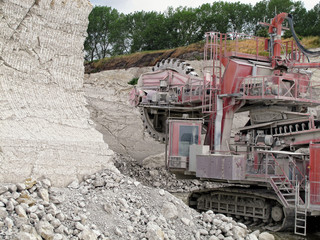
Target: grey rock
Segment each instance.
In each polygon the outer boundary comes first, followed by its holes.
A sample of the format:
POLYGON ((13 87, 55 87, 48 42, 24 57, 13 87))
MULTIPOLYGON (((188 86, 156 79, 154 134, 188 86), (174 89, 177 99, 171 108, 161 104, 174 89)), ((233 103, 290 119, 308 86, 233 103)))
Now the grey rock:
POLYGON ((16 184, 17 188, 18 191, 22 191, 26 189, 26 185, 23 183, 18 183, 16 184))
POLYGON ((209 223, 211 223, 213 220, 212 216, 208 215, 210 214, 204 213, 203 216, 203 221, 209 223))
POLYGON ((44 217, 45 220, 49 222, 54 220, 54 216, 53 218, 52 214, 48 213, 50 214, 46 214, 44 217))
POLYGON ((77 189, 79 188, 79 181, 77 180, 75 180, 69 184, 68 187, 68 188, 77 189))
POLYGON ((79 231, 83 231, 85 229, 84 225, 79 222, 76 222, 75 225, 76 229, 81 230, 79 231))
POLYGON ((8 191, 8 187, 4 186, 0 186, 0 195, 7 192, 8 191))
POLYGON ((240 223, 237 223, 238 226, 242 228, 247 229, 247 226, 245 224, 238 222, 240 223))
POLYGON ((223 222, 219 219, 214 218, 213 221, 213 225, 217 226, 221 226, 221 225, 223 222))
POLYGON ((107 203, 103 205, 103 209, 109 214, 113 214, 113 207, 111 203, 107 203))
POLYGON ((162 214, 165 218, 170 219, 172 219, 177 218, 178 214, 178 212, 177 208, 173 203, 169 202, 165 202, 163 205, 162 210, 162 214))
POLYGON ((63 240, 67 238, 61 234, 55 234, 52 240, 63 240))
POLYGON ((105 183, 104 179, 100 178, 97 179, 93 181, 93 185, 96 187, 102 187, 106 184, 105 183))
POLYGON ((149 240, 164 240, 164 235, 165 235, 162 229, 154 222, 149 222, 147 225, 147 231, 146 236, 148 239, 149 240))
POLYGON ((45 221, 41 221, 37 223, 35 227, 40 236, 45 239, 53 239, 54 235, 54 228, 49 222, 45 221))
POLYGON ((245 238, 247 235, 247 230, 238 226, 234 226, 232 229, 232 231, 234 238, 239 239, 245 238))
POLYGON ((209 240, 219 240, 219 238, 213 235, 213 236, 210 237, 209 240))
POLYGON ((267 232, 263 232, 259 235, 258 239, 261 240, 274 240, 275 239, 273 235, 267 232))
POLYGON ((27 218, 27 216, 26 212, 22 206, 20 205, 19 205, 15 207, 15 211, 18 215, 18 216, 23 218, 27 218))
POLYGON ((127 229, 128 234, 129 233, 133 233, 134 232, 134 228, 132 226, 128 226, 127 229))
POLYGON ((140 185, 140 182, 136 181, 133 182, 133 183, 136 187, 140 185))
POLYGON ((225 236, 224 240, 234 240, 234 238, 230 236, 226 237, 225 236))
POLYGON ((55 217, 61 221, 64 221, 65 219, 65 215, 64 214, 60 212, 61 213, 57 213, 55 217))
POLYGON ((40 198, 47 202, 51 201, 49 200, 49 196, 48 189, 44 188, 40 188, 42 189, 39 189, 38 194, 40 198))
POLYGON ((123 234, 119 228, 117 226, 114 231, 116 235, 120 237, 124 235, 123 234))
POLYGON ((12 229, 12 228, 14 225, 14 223, 12 219, 8 217, 6 217, 4 221, 5 225, 9 228, 7 229, 12 229))
POLYGON ((249 234, 246 238, 246 240, 258 240, 258 237, 254 234, 250 233, 252 234, 249 234))
POLYGON ((181 218, 181 221, 187 226, 189 226, 190 222, 190 220, 186 218, 181 218))
POLYGON ((37 211, 38 207, 37 205, 32 205, 34 206, 29 207, 26 212, 29 213, 35 213, 37 211))
POLYGON ((50 222, 51 224, 54 228, 58 228, 61 224, 60 220, 58 219, 54 219, 50 222))
POLYGON ((120 199, 118 200, 122 205, 123 206, 126 208, 129 208, 129 206, 126 200, 122 198, 118 198, 120 199))
POLYGON ((96 234, 91 230, 87 228, 85 228, 79 235, 79 239, 82 240, 96 240, 97 238, 96 234))
POLYGON ((195 234, 195 238, 196 240, 200 240, 201 238, 200 230, 199 232, 198 230, 195 234))
POLYGON ((46 178, 45 178, 41 180, 42 186, 48 189, 49 188, 51 187, 51 183, 50 179, 46 178))
POLYGON ((23 203, 20 204, 21 207, 26 211, 28 209, 29 205, 28 204, 23 202, 23 203))
POLYGON ((11 211, 10 212, 14 210, 15 206, 13 202, 14 201, 8 201, 6 207, 7 211, 11 211))
POLYGON ((50 201, 55 204, 59 204, 63 202, 64 200, 62 196, 55 196, 51 194, 49 197, 50 201))
POLYGON ((260 230, 255 230, 255 231, 250 234, 253 234, 257 236, 255 237, 259 237, 260 233, 260 230))
POLYGON ((140 216, 141 214, 141 210, 139 209, 135 211, 134 210, 134 214, 137 216, 140 216))
POLYGON ((12 194, 12 198, 16 200, 17 199, 20 197, 20 193, 16 192, 13 192, 12 194))
MULTIPOLYGON (((17 187, 16 184, 11 184, 8 188, 8 189, 12 194, 12 192, 16 192, 17 191, 17 187)), ((0 192, 1 195, 1 190, 0 192)), ((0 188, 1 189, 1 186, 0 188)))
POLYGON ((18 240, 39 240, 36 236, 31 234, 32 233, 24 232, 20 232, 16 235, 15 239, 18 240))
POLYGON ((66 227, 63 225, 61 225, 55 229, 54 232, 62 234, 66 232, 65 231, 66 227))
POLYGON ((159 190, 159 195, 162 196, 166 195, 165 194, 165 191, 162 189, 159 190))
POLYGON ((205 236, 209 234, 207 230, 203 229, 199 229, 200 235, 205 235, 205 236))

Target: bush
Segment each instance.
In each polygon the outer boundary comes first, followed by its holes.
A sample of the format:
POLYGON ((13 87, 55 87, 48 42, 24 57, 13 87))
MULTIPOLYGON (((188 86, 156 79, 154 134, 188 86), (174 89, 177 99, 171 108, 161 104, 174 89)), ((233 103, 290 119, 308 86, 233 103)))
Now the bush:
POLYGON ((137 83, 139 78, 134 78, 127 83, 131 85, 136 85, 137 83))

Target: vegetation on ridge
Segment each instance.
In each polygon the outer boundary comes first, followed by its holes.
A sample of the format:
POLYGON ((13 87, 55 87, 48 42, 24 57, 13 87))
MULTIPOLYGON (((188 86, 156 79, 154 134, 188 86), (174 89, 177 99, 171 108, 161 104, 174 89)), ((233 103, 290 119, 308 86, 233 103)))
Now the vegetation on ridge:
MULTIPOLYGON (((195 8, 180 7, 175 9, 169 7, 164 13, 154 12, 135 12, 127 15, 120 13, 114 8, 100 6, 94 7, 89 17, 88 35, 85 44, 85 60, 90 62, 97 59, 103 59, 108 57, 138 52, 162 49, 174 49, 180 46, 186 46, 203 40, 204 33, 208 31, 227 32, 242 32, 250 35, 267 36, 267 28, 258 24, 264 21, 268 22, 274 17, 276 8, 277 13, 284 12, 290 13, 293 17, 295 30, 301 36, 320 36, 320 2, 312 10, 306 10, 302 1, 288 0, 262 0, 254 5, 239 2, 231 3, 219 1, 211 4, 207 3, 195 8)), ((290 33, 286 33, 286 37, 290 37, 290 33)))

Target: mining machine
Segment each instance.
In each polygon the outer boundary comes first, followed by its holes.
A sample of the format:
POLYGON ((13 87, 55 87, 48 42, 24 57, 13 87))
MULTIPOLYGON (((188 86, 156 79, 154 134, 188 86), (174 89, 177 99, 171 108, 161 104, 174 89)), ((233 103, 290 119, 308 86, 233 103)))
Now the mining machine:
POLYGON ((320 215, 320 118, 315 109, 320 103, 320 86, 311 80, 313 68, 320 68, 320 63, 309 61, 316 56, 320 56, 320 52, 307 50, 300 42, 294 30, 292 16, 286 13, 280 13, 272 19, 271 23, 262 23, 269 28, 269 38, 264 38, 235 33, 206 32, 205 36, 203 77, 199 77, 192 67, 185 62, 175 59, 165 59, 153 66, 153 71, 140 75, 137 86, 131 91, 130 102, 140 109, 146 131, 156 139, 165 143, 167 169, 179 175, 228 184, 227 187, 191 192, 188 205, 202 211, 210 210, 257 224, 263 224, 268 230, 279 231, 293 229, 296 234, 306 235, 307 217, 320 215), (233 129, 234 116, 239 113, 247 115, 247 119, 240 128, 233 129), (293 36, 293 40, 282 40, 281 33, 285 29, 282 25, 286 19, 293 36))

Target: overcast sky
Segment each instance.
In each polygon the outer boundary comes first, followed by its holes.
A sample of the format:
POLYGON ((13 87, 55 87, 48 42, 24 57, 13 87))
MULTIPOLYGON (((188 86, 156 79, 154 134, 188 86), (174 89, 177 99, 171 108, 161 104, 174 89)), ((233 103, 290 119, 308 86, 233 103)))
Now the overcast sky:
MULTIPOLYGON (((205 3, 212 3, 215 1, 201 0, 90 0, 93 5, 109 6, 116 9, 120 12, 127 14, 131 12, 138 11, 152 11, 163 12, 170 6, 176 8, 180 6, 193 7, 197 7, 205 3)), ((320 2, 320 0, 303 0, 306 9, 309 10, 313 8, 316 4, 320 2)), ((226 0, 229 2, 236 2, 240 1, 242 3, 246 3, 246 4, 250 3, 253 5, 258 2, 262 0, 226 0)))

